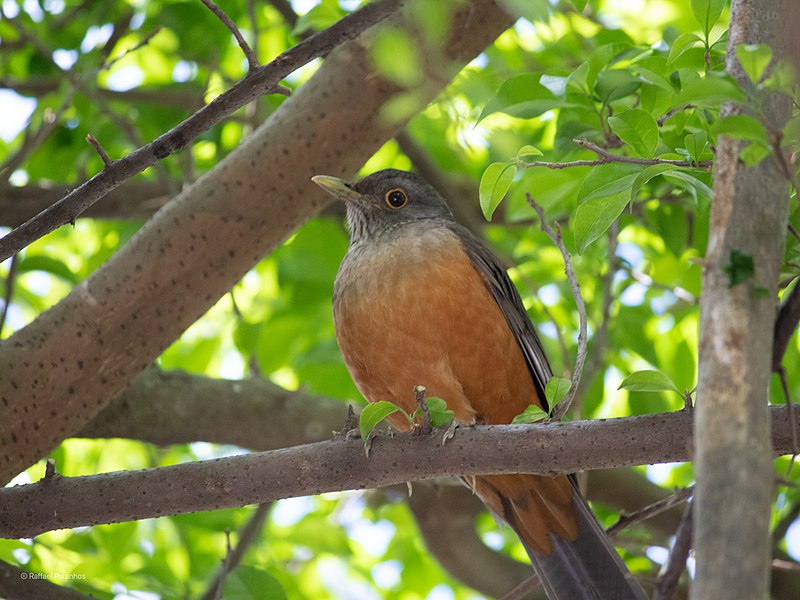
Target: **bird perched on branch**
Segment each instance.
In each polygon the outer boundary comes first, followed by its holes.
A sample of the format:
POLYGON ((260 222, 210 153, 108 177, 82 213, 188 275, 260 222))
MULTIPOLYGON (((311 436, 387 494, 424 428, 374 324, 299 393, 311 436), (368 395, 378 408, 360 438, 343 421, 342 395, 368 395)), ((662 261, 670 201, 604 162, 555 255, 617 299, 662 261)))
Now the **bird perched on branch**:
MULTIPOLYGON (((370 401, 389 400, 410 413, 417 409, 413 389, 422 384, 429 396, 443 397, 459 424, 506 424, 533 403, 548 411, 544 390, 552 371, 518 293, 497 258, 476 237, 455 222, 443 198, 417 174, 385 169, 353 184, 330 176, 314 176, 313 181, 346 205, 351 241, 335 280, 333 304, 336 335, 344 360, 359 390, 370 401)), ((551 600, 642 600, 646 597, 579 493, 572 477, 513 474, 471 476, 464 478, 493 513, 510 525, 519 536, 551 600)), ((388 418, 398 429, 409 429, 407 419, 397 413, 388 418)))

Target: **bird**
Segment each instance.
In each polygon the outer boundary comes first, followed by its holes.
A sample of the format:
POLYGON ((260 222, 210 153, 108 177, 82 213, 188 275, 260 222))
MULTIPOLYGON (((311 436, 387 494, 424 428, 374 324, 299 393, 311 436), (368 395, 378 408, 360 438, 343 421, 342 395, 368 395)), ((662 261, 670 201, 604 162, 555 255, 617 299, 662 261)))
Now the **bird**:
MULTIPOLYGON (((315 175, 311 180, 345 205, 350 242, 334 281, 333 314, 336 337, 346 366, 357 388, 369 402, 388 400, 411 414, 418 407, 413 390, 424 385, 426 395, 444 399, 457 424, 506 424, 533 403, 548 412, 544 389, 553 372, 518 292, 501 263, 483 242, 455 221, 447 203, 435 189, 415 173, 387 168, 353 183, 328 175, 315 175)), ((509 525, 521 540, 550 600, 643 600, 647 598, 577 489, 574 477, 525 474, 465 476, 463 480, 497 517, 509 525)), ((408 418, 397 412, 387 419, 396 429, 409 430, 408 418)))

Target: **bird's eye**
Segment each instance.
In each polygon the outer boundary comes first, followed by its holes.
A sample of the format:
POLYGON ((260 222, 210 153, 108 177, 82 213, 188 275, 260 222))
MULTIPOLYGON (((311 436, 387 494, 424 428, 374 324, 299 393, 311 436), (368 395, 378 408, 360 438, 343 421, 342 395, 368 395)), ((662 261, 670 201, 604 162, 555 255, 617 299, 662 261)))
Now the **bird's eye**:
POLYGON ((398 188, 394 188, 386 193, 385 198, 386 204, 391 208, 398 209, 403 207, 407 204, 408 200, 406 193, 402 189, 398 188))

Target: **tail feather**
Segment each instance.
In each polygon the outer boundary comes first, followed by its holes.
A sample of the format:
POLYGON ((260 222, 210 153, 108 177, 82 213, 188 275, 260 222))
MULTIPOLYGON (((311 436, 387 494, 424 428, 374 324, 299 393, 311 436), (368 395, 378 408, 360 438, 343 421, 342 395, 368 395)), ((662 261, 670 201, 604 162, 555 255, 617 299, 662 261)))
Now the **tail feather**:
POLYGON ((572 541, 550 535, 553 541, 552 550, 549 555, 541 554, 525 545, 533 565, 550 600, 646 600, 647 596, 625 565, 582 497, 576 491, 573 496, 578 523, 578 536, 572 541))

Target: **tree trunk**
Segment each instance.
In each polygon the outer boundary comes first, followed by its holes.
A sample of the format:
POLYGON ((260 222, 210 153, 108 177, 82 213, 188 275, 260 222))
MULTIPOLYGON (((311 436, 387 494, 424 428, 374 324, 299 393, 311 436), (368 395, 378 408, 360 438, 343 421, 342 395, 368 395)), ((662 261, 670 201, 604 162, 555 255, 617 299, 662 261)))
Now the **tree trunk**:
MULTIPOLYGON (((752 168, 744 166, 738 158, 743 142, 723 136, 718 145, 709 241, 705 263, 700 323, 699 376, 695 436, 697 482, 696 533, 697 576, 691 594, 692 599, 743 598, 750 600, 767 599, 771 547, 769 525, 774 480, 767 407, 776 302, 775 292, 784 249, 788 207, 787 181, 773 155, 752 168), (737 285, 731 278, 731 268, 738 261, 746 263, 752 257, 753 274, 737 285)), ((733 0, 727 63, 727 70, 747 89, 747 80, 736 60, 734 50, 738 44, 766 43, 774 46, 781 17, 774 2, 763 0, 733 0)), ((789 116, 788 98, 769 98, 765 114, 775 129, 780 130, 789 116)))

